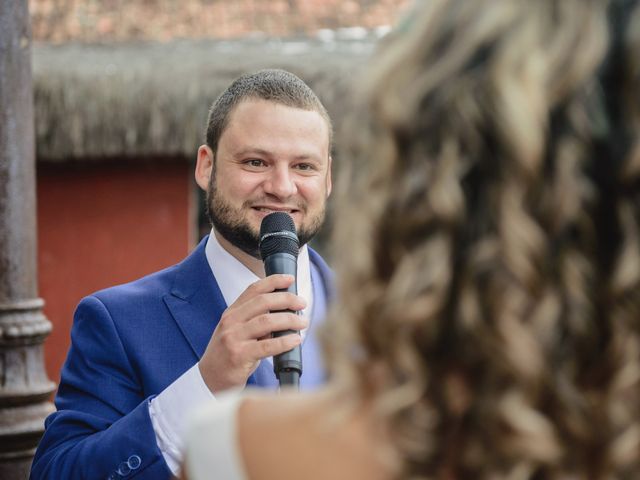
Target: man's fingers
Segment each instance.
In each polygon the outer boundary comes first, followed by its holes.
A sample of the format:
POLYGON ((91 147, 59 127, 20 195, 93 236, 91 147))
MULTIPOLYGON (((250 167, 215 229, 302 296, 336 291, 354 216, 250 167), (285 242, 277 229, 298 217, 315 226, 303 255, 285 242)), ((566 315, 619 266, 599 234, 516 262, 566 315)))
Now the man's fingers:
POLYGON ((278 274, 268 276, 257 281, 250 285, 238 298, 239 301, 245 301, 253 297, 266 293, 274 292, 276 290, 285 289, 292 285, 295 280, 292 275, 278 274))
POLYGON ((296 346, 301 344, 302 340, 300 335, 296 333, 292 333, 284 336, 252 342, 248 345, 247 353, 256 361, 267 357, 274 356, 292 349, 296 346))
POLYGON ((270 312, 285 310, 290 310, 295 311, 302 310, 306 305, 306 301, 301 297, 288 292, 274 292, 262 294, 256 297, 239 305, 234 304, 234 316, 248 320, 260 315, 270 312))
POLYGON ((309 322, 306 317, 287 312, 278 312, 275 313, 260 315, 250 320, 246 325, 246 333, 249 338, 259 339, 264 337, 272 332, 286 330, 301 330, 308 327, 309 322))

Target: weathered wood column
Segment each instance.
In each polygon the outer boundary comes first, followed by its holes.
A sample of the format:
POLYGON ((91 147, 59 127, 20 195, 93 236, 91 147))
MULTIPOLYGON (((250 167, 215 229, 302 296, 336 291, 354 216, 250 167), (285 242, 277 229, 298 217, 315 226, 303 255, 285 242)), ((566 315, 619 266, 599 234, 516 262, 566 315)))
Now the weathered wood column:
POLYGON ((43 301, 37 297, 35 193, 35 164, 31 62, 31 37, 27 0, 0 0, 0 480, 15 480, 27 478, 35 447, 42 434, 44 417, 54 408, 47 400, 55 385, 46 377, 41 344, 52 327, 42 313, 43 301))

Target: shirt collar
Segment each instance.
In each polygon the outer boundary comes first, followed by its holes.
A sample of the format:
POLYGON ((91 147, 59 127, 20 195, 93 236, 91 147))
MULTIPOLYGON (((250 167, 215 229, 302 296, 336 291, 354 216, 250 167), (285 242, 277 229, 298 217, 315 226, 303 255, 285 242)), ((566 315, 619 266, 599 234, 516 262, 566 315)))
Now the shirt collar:
MULTIPOLYGON (((214 230, 212 229, 205 248, 207 261, 217 282, 227 306, 233 304, 246 288, 253 283, 259 280, 259 277, 221 246, 216 237, 214 230)), ((300 250, 297 262, 297 290, 299 295, 306 299, 307 305, 302 314, 309 317, 312 309, 313 296, 312 292, 310 267, 308 249, 306 244, 300 250)))

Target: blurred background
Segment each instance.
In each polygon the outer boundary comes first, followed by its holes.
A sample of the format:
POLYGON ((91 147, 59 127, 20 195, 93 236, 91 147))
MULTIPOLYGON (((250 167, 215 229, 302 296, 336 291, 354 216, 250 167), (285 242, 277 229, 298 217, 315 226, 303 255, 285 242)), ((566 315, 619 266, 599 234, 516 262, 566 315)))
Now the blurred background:
MULTIPOLYGON (((69 333, 75 306, 83 296, 102 288, 132 280, 180 261, 210 229, 202 209, 203 199, 191 176, 197 148, 201 145, 209 106, 228 84, 240 74, 264 68, 284 68, 303 78, 323 101, 333 119, 339 145, 343 113, 348 110, 358 71, 384 36, 405 11, 409 0, 236 0, 33 0, 29 2, 33 39, 33 70, 37 168, 37 198, 39 295, 45 300, 44 312, 53 325, 53 332, 45 342, 45 360, 48 376, 56 382, 69 345, 69 333)), ((329 227, 325 229, 313 245, 322 251, 329 227)))
POLYGON ((355 27, 369 29, 389 26, 408 0, 136 0, 31 0, 29 5, 34 40, 50 42, 107 42, 141 40, 146 41, 168 41, 178 38, 207 38, 228 39, 252 35, 284 37, 296 35, 313 36, 325 29, 332 30, 355 27))

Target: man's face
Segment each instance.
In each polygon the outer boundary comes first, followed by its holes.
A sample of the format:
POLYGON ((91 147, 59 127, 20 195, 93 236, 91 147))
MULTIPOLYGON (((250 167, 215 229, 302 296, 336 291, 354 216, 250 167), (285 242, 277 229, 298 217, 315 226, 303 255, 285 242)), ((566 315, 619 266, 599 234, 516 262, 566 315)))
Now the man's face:
POLYGON ((227 128, 222 133, 214 159, 207 192, 207 203, 215 229, 228 241, 250 255, 259 258, 258 245, 260 225, 263 218, 274 211, 286 211, 293 218, 301 245, 309 241, 317 232, 324 220, 326 203, 331 187, 328 126, 320 114, 263 100, 251 99, 242 102, 232 111, 227 128))

